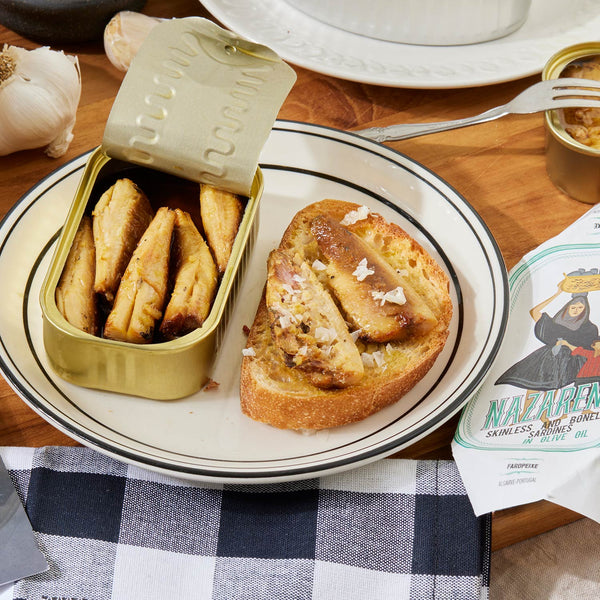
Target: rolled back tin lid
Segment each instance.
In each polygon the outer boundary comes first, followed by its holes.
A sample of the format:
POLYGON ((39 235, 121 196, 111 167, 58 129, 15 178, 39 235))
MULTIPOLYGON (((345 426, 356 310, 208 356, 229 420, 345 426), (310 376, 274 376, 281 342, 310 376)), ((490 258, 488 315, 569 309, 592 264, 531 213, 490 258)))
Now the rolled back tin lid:
POLYGON ((295 72, 270 48, 247 41, 203 18, 191 17, 166 21, 153 28, 136 55, 122 83, 107 121, 102 144, 104 150, 110 157, 162 171, 201 183, 207 183, 238 194, 249 195, 260 154, 283 102, 296 79, 295 72))

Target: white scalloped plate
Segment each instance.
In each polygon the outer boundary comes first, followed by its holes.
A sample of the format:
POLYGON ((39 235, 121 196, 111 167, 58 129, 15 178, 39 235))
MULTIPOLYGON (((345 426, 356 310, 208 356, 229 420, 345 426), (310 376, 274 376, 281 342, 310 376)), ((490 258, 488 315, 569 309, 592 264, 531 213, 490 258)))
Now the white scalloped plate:
POLYGON ((315 20, 281 0, 202 0, 203 6, 225 26, 243 37, 270 47, 286 61, 314 71, 349 80, 388 86, 422 88, 455 88, 492 84, 516 79, 539 73, 552 55, 562 48, 576 43, 597 40, 600 27, 600 2, 596 0, 533 0, 530 14, 526 22, 519 30, 504 38, 480 44, 442 47, 408 45, 382 41, 350 33, 315 20))
POLYGON ((411 444, 437 428, 460 409, 480 383, 495 356, 504 333, 507 316, 507 278, 502 258, 488 229, 467 201, 434 174, 395 151, 349 133, 306 124, 277 121, 260 157, 266 185, 260 208, 258 236, 212 376, 219 384, 218 390, 199 392, 181 400, 164 402, 81 388, 63 381, 51 370, 43 346, 39 290, 51 260, 54 247, 88 157, 88 153, 59 168, 22 197, 0 223, 0 280, 3 286, 3 307, 0 313, 0 370, 18 395, 47 421, 77 441, 122 461, 159 472, 190 479, 252 483, 300 479, 347 469, 388 455, 411 444), (306 204, 330 197, 363 203, 402 226, 427 248, 449 274, 454 307, 450 338, 432 370, 411 392, 394 404, 359 423, 307 435, 276 429, 244 417, 239 407, 239 372, 245 339, 243 327, 252 322, 265 279, 267 254, 278 242, 291 217, 306 204))

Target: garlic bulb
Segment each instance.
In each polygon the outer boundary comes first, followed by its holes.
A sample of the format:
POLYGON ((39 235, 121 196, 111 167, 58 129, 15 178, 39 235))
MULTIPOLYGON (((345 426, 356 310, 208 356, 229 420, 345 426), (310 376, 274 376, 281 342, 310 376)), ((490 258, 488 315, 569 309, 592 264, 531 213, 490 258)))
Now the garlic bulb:
POLYGON ((77 57, 65 55, 62 51, 54 51, 45 46, 29 51, 23 48, 5 45, 0 53, 0 157, 17 151, 47 146, 45 153, 52 157, 60 157, 65 153, 73 137, 72 131, 74 126, 81 92, 81 79, 77 57))
POLYGON ((104 46, 106 55, 112 64, 121 71, 127 71, 134 56, 152 28, 165 19, 147 16, 141 13, 130 11, 121 11, 114 16, 106 26, 104 32, 104 46))

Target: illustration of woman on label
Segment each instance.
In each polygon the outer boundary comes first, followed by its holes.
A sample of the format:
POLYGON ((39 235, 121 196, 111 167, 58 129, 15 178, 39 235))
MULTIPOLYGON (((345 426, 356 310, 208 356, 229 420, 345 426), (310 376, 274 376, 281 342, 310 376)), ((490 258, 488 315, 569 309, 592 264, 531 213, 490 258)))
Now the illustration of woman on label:
POLYGON ((552 318, 542 310, 563 293, 564 280, 559 283, 557 292, 531 309, 530 314, 535 322, 534 335, 545 344, 512 366, 497 379, 496 384, 510 384, 527 390, 523 414, 532 401, 531 393, 558 389, 574 382, 586 359, 578 353, 573 353, 569 347, 591 348, 592 343, 598 338, 598 327, 590 321, 590 309, 587 292, 572 293, 571 297, 552 318), (562 342, 567 342, 568 346, 562 342))

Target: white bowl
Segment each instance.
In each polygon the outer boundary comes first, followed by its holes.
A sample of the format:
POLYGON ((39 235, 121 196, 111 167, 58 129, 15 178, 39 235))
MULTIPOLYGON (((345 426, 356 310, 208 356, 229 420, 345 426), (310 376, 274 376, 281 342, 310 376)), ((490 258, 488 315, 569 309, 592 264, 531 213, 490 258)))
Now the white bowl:
POLYGON ((531 0, 323 0, 284 0, 289 4, 316 19, 330 25, 367 37, 402 43, 426 45, 458 45, 484 42, 510 34, 524 23, 530 10, 531 0))

